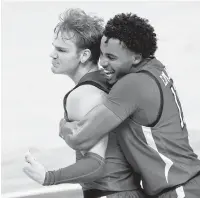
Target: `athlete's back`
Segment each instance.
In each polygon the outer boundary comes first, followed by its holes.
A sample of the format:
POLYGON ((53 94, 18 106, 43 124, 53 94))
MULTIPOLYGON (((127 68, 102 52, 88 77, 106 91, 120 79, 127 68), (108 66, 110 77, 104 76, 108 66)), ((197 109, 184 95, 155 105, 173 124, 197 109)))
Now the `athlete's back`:
POLYGON ((157 59, 152 59, 137 73, 131 74, 124 78, 129 78, 129 84, 131 77, 135 79, 131 82, 140 86, 150 84, 152 94, 149 93, 148 86, 138 92, 137 105, 138 110, 126 120, 122 127, 123 127, 123 133, 119 133, 119 142, 129 162, 136 170, 142 176, 143 186, 145 190, 148 194, 153 195, 160 193, 168 188, 183 184, 189 180, 200 171, 200 162, 190 146, 188 139, 188 133, 186 125, 184 121, 183 114, 179 100, 171 78, 167 74, 163 65, 157 59), (148 94, 144 97, 145 92, 148 94), (128 127, 124 127, 127 123, 128 127))

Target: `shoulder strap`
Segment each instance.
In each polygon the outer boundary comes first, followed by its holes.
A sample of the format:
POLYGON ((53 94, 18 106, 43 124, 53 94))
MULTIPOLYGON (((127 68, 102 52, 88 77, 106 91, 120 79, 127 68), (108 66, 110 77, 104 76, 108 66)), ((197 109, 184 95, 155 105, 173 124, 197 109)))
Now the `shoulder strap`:
POLYGON ((67 121, 69 121, 68 118, 68 114, 66 108, 66 104, 67 98, 71 92, 77 88, 77 87, 88 84, 88 85, 92 85, 100 89, 106 93, 110 92, 104 88, 101 84, 91 80, 87 80, 89 81, 84 81, 78 84, 64 96, 63 102, 64 114, 65 114, 64 116, 67 121))
POLYGON ((160 93, 160 105, 157 118, 154 122, 148 125, 148 127, 154 127, 159 121, 162 115, 164 103, 164 98, 162 88, 160 83, 158 79, 150 72, 146 70, 142 70, 136 73, 144 73, 151 77, 156 83, 159 89, 160 93))

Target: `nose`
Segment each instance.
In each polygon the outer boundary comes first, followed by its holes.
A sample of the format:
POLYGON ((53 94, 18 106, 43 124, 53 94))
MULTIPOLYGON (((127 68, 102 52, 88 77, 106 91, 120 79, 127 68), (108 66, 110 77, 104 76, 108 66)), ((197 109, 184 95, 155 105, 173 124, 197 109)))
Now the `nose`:
POLYGON ((58 58, 58 56, 56 52, 55 51, 54 49, 50 54, 50 57, 54 59, 58 58))
POLYGON ((99 60, 99 64, 104 68, 106 68, 108 65, 108 60, 104 58, 100 58, 99 60))

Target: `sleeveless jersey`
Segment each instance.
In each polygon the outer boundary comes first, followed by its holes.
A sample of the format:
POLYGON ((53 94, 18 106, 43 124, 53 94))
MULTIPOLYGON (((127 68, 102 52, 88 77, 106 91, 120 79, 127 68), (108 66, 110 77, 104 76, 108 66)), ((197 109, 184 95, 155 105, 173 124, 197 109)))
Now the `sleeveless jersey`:
MULTIPOLYGON (((139 72, 147 75, 147 77, 152 78, 156 83, 160 92, 160 109, 156 120, 152 124, 143 126, 137 122, 138 117, 136 113, 124 121, 124 125, 128 125, 128 127, 124 127, 122 133, 118 133, 118 138, 123 151, 128 161, 134 168, 137 173, 141 174, 143 187, 148 195, 155 195, 161 193, 162 191, 175 186, 183 184, 196 175, 200 170, 200 162, 190 146, 188 139, 188 131, 185 123, 181 106, 173 81, 168 75, 164 67, 157 59, 153 58, 145 64, 139 72)), ((182 194, 182 188, 179 188, 178 196, 182 194)))
MULTIPOLYGON (((105 168, 104 175, 102 175, 102 178, 94 182, 89 183, 81 184, 85 190, 90 189, 97 189, 105 191, 123 191, 132 190, 140 188, 140 178, 138 174, 134 173, 131 167, 126 160, 117 141, 116 134, 115 130, 110 133, 109 134, 108 146, 106 151, 105 162, 105 168)), ((111 87, 107 82, 105 78, 101 75, 99 71, 94 71, 96 72, 91 72, 82 77, 78 84, 70 91, 66 94, 64 98, 63 103, 65 113, 65 117, 67 120, 67 115, 66 104, 68 95, 75 89, 80 86, 82 85, 89 84, 94 86, 100 89, 106 93, 109 93, 109 91, 111 87)))

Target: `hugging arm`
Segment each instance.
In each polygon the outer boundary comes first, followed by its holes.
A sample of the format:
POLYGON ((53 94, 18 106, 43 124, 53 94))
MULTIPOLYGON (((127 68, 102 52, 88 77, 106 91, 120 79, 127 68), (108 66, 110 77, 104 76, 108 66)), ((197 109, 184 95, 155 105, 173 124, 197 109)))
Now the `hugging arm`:
POLYGON ((100 104, 91 110, 88 114, 84 116, 84 118, 77 122, 73 123, 67 122, 62 130, 66 132, 65 140, 68 145, 72 148, 78 150, 85 150, 89 149, 93 146, 105 135, 122 123, 126 119, 135 112, 137 108, 137 104, 138 100, 137 96, 140 90, 137 82, 136 84, 136 78, 135 74, 128 74, 116 83, 108 95, 104 97, 104 100, 102 104, 100 104))

